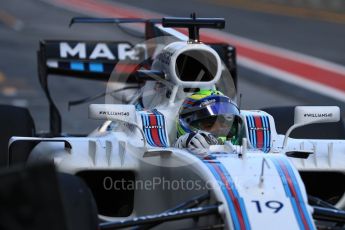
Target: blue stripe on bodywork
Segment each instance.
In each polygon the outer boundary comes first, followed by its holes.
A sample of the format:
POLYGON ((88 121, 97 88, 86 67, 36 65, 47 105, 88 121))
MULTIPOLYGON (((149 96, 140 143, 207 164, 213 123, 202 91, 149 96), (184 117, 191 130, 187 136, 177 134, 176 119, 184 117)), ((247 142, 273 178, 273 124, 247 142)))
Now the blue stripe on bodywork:
MULTIPOLYGON (((267 116, 260 116, 261 122, 262 122, 263 134, 263 146, 261 150, 261 148, 259 149, 266 153, 267 153, 270 151, 271 145, 271 136, 269 120, 267 116)), ((246 118, 248 129, 249 140, 253 147, 253 148, 258 149, 257 144, 256 130, 257 128, 255 123, 255 119, 253 115, 247 115, 246 118)))
POLYGON ((93 72, 104 72, 104 69, 103 64, 99 63, 90 63, 89 66, 89 70, 93 72))
POLYGON ((160 139, 161 143, 162 141, 163 147, 168 147, 167 136, 166 138, 165 128, 165 124, 164 115, 157 110, 156 109, 154 110, 153 111, 157 118, 158 124, 161 128, 158 129, 160 139))
POLYGON ((296 190, 298 202, 300 202, 302 210, 305 216, 309 226, 313 226, 312 221, 309 217, 308 212, 303 199, 302 193, 298 184, 297 179, 290 164, 287 161, 287 159, 283 159, 283 161, 282 161, 285 166, 286 167, 294 185, 295 190, 296 190))
POLYGON ((301 215, 302 215, 306 218, 307 224, 310 229, 314 229, 314 227, 310 218, 310 216, 306 208, 302 195, 301 191, 294 173, 289 162, 288 163, 286 159, 282 160, 271 158, 271 159, 275 166, 281 178, 286 194, 290 199, 294 212, 296 218, 298 222, 300 229, 305 229, 301 215), (292 182, 293 187, 296 192, 297 197, 294 197, 291 192, 288 183, 288 179, 285 174, 284 175, 283 169, 280 163, 284 165, 288 171, 288 175, 292 182), (298 210, 298 205, 300 205, 301 209, 302 209, 302 213, 298 210))
POLYGON ((268 116, 264 116, 265 126, 266 130, 265 131, 267 134, 267 138, 266 143, 267 141, 266 149, 267 147, 266 151, 269 152, 271 147, 271 133, 269 120, 268 116))
POLYGON ((251 229, 248 216, 245 207, 243 200, 240 196, 230 175, 226 169, 222 164, 220 161, 214 161, 218 159, 217 158, 216 154, 212 154, 208 155, 212 158, 212 161, 210 161, 197 155, 196 155, 209 169, 219 184, 219 182, 221 182, 220 187, 229 207, 230 214, 234 225, 234 229, 237 230, 241 229, 240 221, 238 215, 242 215, 244 223, 245 229, 249 230, 251 229), (235 205, 232 200, 228 190, 227 189, 226 185, 223 184, 223 181, 221 176, 215 168, 217 165, 222 174, 225 178, 229 186, 230 184, 230 189, 233 194, 233 195, 238 202, 240 207, 240 212, 242 213, 237 213, 236 210, 235 205))
POLYGON ((148 118, 149 117, 145 114, 142 114, 143 128, 145 135, 147 139, 147 143, 148 141, 149 145, 154 146, 154 143, 151 137, 150 131, 145 127, 149 125, 148 118))
POLYGON ((263 144, 262 151, 266 153, 267 153, 267 141, 268 137, 267 136, 266 125, 264 120, 264 116, 260 116, 261 124, 262 122, 263 134, 263 144))
POLYGON ((277 170, 282 182, 286 195, 289 197, 295 216, 296 219, 300 228, 300 229, 304 229, 302 220, 298 210, 296 202, 294 198, 291 193, 287 180, 283 171, 276 159, 272 159, 273 162, 277 170))
POLYGON ((252 143, 255 148, 256 148, 257 144, 256 146, 256 140, 255 125, 254 118, 253 116, 249 116, 249 120, 251 129, 250 130, 252 134, 252 138, 253 142, 252 143))
MULTIPOLYGON (((163 146, 165 147, 168 145, 166 145, 162 130, 161 128, 158 128, 158 132, 159 138, 163 146)), ((162 123, 160 117, 161 116, 157 116, 157 125, 161 127, 162 127, 162 123)))
POLYGON ((267 116, 261 116, 261 121, 263 125, 262 126, 264 130, 263 129, 264 137, 264 144, 263 151, 266 153, 268 153, 270 149, 270 133, 268 127, 267 120, 267 116))
POLYGON ((220 163, 219 166, 224 175, 229 183, 231 184, 231 188, 234 194, 240 205, 241 213, 243 214, 243 218, 245 223, 245 226, 250 226, 248 216, 246 215, 246 211, 243 200, 240 196, 237 189, 236 188, 232 178, 231 177, 229 173, 224 166, 220 163))
POLYGON ((254 148, 254 136, 252 126, 253 128, 250 116, 245 117, 247 118, 247 123, 249 130, 249 137, 250 141, 254 148))
POLYGON ((70 65, 70 67, 72 70, 83 71, 85 70, 84 63, 80 62, 71 62, 70 65))
POLYGON ((163 114, 160 118, 163 126, 161 127, 164 127, 163 131, 162 129, 163 135, 163 137, 166 147, 170 146, 169 145, 169 140, 168 140, 165 128, 165 119, 164 115, 163 114))
MULTIPOLYGON (((240 225, 235 208, 233 203, 228 192, 224 186, 225 185, 221 184, 220 187, 224 196, 225 196, 228 205, 230 210, 230 215, 231 215, 235 230, 240 229, 240 225)), ((210 170, 216 179, 218 183, 223 183, 221 178, 220 175, 218 175, 217 171, 214 169, 212 163, 204 162, 210 170)), ((219 162, 218 164, 220 164, 219 162)))
MULTIPOLYGON (((151 146, 156 146, 155 141, 154 141, 152 136, 151 133, 150 129, 148 128, 146 128, 148 136, 149 140, 150 138, 151 146)), ((145 118, 147 126, 150 126, 150 120, 149 115, 145 114, 145 118)))

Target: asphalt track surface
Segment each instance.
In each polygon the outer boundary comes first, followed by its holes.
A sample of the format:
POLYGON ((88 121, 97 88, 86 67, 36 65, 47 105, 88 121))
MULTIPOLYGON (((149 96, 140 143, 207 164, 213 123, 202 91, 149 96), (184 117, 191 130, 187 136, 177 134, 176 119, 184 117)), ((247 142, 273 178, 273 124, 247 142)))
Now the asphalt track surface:
MULTIPOLYGON (((68 24, 71 17, 76 16, 87 15, 91 12, 76 11, 60 8, 42 1, 34 0, 6 0, 0 2, 0 103, 28 106, 33 116, 38 130, 48 130, 48 111, 47 102, 38 83, 36 67, 36 51, 38 47, 38 41, 42 39, 62 39, 125 40, 129 37, 121 36, 108 26, 77 26, 69 29, 68 24)), ((134 6, 138 8, 145 9, 165 15, 176 16, 188 16, 192 11, 203 17, 223 17, 227 20, 226 32, 267 44, 319 58, 341 65, 345 67, 345 24, 313 19, 294 17, 272 13, 249 10, 242 8, 230 6, 219 1, 212 2, 207 0, 172 1, 134 0, 128 1, 109 1, 115 4, 120 3, 134 6)), ((240 66, 239 71, 239 90, 242 94, 242 107, 246 109, 256 109, 264 107, 286 105, 339 105, 344 109, 344 103, 326 96, 315 93, 309 90, 268 77, 262 73, 240 66)), ((50 82, 53 95, 63 113, 63 131, 68 132, 88 132, 100 122, 87 120, 87 105, 73 108, 71 112, 67 112, 67 101, 83 98, 104 91, 105 85, 94 81, 90 82, 65 78, 57 78, 51 77, 50 82)), ((103 103, 101 99, 95 102, 103 103)))

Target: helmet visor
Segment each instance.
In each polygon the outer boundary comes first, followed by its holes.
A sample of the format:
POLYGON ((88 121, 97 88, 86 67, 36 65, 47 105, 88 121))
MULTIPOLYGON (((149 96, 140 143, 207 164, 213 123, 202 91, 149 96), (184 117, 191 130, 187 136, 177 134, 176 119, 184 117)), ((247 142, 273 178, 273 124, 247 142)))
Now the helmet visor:
POLYGON ((211 117, 220 115, 229 116, 238 115, 238 109, 232 104, 228 102, 215 102, 215 103, 207 105, 205 105, 202 107, 193 108, 189 109, 185 109, 184 113, 179 115, 181 116, 180 117, 190 124, 195 121, 200 120, 211 117))
POLYGON ((194 108, 189 111, 185 111, 185 113, 181 114, 181 118, 190 125, 191 128, 195 130, 201 130, 209 132, 218 137, 231 137, 237 133, 238 121, 239 123, 238 116, 239 113, 237 108, 232 104, 228 102, 216 102, 212 104, 206 105, 202 107, 194 108))
POLYGON ((236 135, 238 126, 238 117, 235 115, 217 115, 219 116, 214 116, 206 118, 199 120, 193 121, 190 125, 193 129, 202 130, 210 133, 216 136, 217 137, 225 137, 230 138, 235 135, 236 135))

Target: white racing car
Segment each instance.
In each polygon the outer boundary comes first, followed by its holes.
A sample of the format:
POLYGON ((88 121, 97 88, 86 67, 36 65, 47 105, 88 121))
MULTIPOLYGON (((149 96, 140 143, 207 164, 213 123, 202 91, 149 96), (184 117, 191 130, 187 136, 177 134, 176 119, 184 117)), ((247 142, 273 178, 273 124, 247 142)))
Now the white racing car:
POLYGON ((237 84, 235 48, 227 44, 205 44, 199 41, 199 28, 223 28, 225 23, 221 18, 196 18, 194 14, 191 18, 129 19, 74 18, 71 23, 144 23, 146 27, 146 41, 134 46, 127 42, 42 41, 38 55, 40 82, 50 102, 51 132, 45 135, 31 135, 30 118, 22 112, 23 119, 13 115, 17 108, 10 109, 8 113, 22 128, 21 133, 8 132, 17 135, 25 134, 30 137, 15 136, 10 139, 8 155, 2 155, 1 164, 10 166, 24 162, 28 165, 39 162, 53 162, 59 172, 75 175, 87 184, 97 205, 99 223, 99 229, 117 229, 124 228, 147 229, 290 229, 343 228, 345 221, 345 153, 345 136, 339 108, 335 106, 303 106, 279 108, 270 108, 263 110, 241 110, 240 114, 243 133, 240 144, 236 145, 227 140, 221 145, 212 145, 201 152, 173 147, 177 138, 176 121, 181 104, 188 95, 200 89, 219 89, 235 101, 237 84), (87 136, 80 137, 61 135, 61 119, 56 107, 50 96, 46 80, 49 74, 74 76, 109 81, 105 104, 90 104, 89 109, 89 118, 105 120, 104 124, 87 136), (189 37, 171 28, 189 28, 189 37), (293 138, 289 135, 297 127, 302 138, 293 138))

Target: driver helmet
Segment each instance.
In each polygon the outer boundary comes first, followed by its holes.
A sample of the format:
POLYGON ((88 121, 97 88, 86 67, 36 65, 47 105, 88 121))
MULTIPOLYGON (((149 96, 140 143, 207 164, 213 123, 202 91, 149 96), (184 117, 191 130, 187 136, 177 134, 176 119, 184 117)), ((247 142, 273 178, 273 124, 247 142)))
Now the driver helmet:
POLYGON ((221 144, 226 141, 229 140, 234 144, 239 144, 240 139, 239 134, 241 121, 240 112, 236 104, 228 97, 219 91, 215 90, 202 90, 187 97, 184 101, 179 111, 177 122, 177 135, 179 137, 187 133, 195 132, 199 130, 208 132, 215 136, 221 144))

